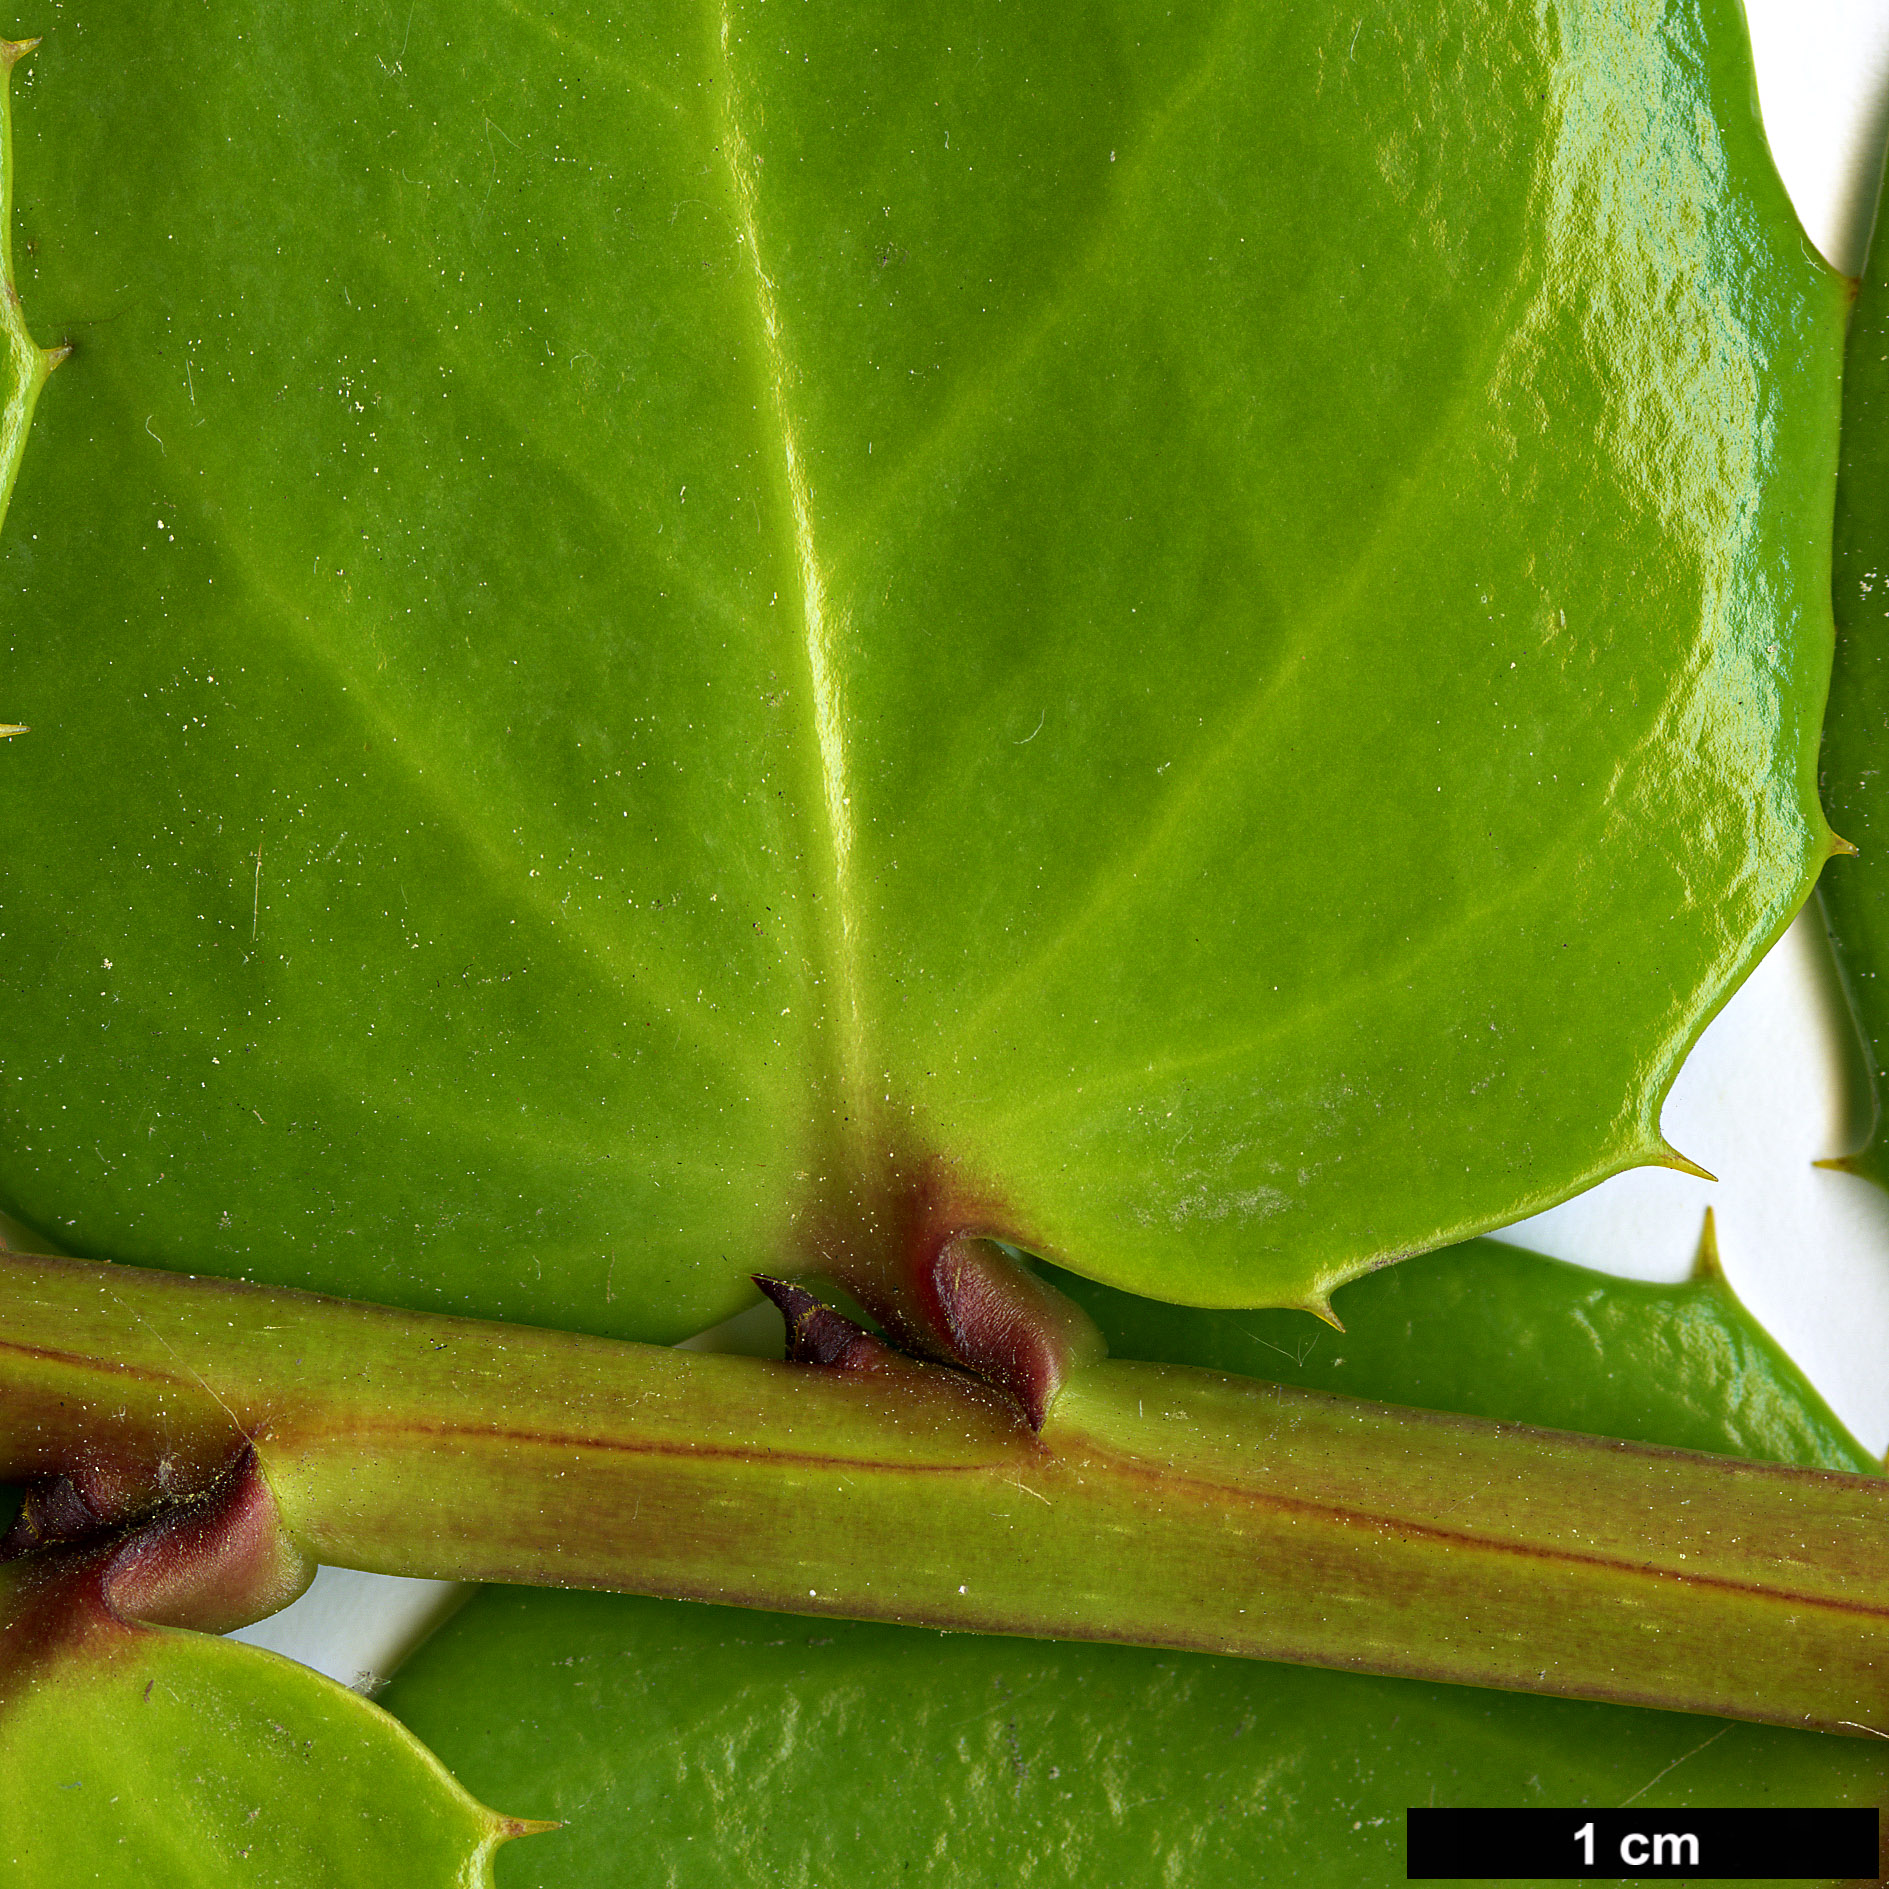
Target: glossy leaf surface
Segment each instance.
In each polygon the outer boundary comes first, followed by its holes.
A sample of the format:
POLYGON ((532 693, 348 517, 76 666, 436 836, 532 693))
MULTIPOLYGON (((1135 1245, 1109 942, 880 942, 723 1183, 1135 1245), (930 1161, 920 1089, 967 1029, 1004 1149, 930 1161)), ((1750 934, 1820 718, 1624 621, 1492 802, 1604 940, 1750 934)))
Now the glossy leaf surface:
POLYGON ((1879 219, 1850 326, 1845 362, 1841 459, 1836 511, 1833 583, 1837 638, 1822 757, 1823 790, 1832 821, 1862 855, 1834 866, 1820 889, 1826 915, 1878 1090, 1878 1119, 1868 1146, 1840 1164, 1887 1184, 1889 1171, 1880 1137, 1880 1099, 1889 1044, 1889 852, 1889 554, 1889 251, 1879 219))
POLYGON ((474 1889, 491 1882, 491 1855, 520 1826, 476 1804, 405 1729, 368 1701, 309 1669, 255 1648, 200 1633, 132 1626, 101 1614, 21 1664, 11 1643, 36 1624, 19 1605, 23 1570, 0 1569, 0 1874, 16 1889, 126 1889, 221 1889, 227 1884, 283 1889, 474 1889))
POLYGON ((1684 1048, 1801 900, 1828 843, 1811 778, 1827 644, 1825 535, 1843 285, 1807 248, 1761 141, 1739 11, 1461 5, 1410 22, 1313 9, 1037 9, 487 8, 76 3, 36 57, 16 136, 28 311, 80 350, 45 403, 0 559, 0 713, 35 728, 0 754, 7 1060, 0 1096, 0 1204, 84 1251, 629 1335, 678 1336, 734 1307, 754 1266, 806 1272, 923 1214, 1147 1292, 1204 1303, 1311 1302, 1370 1263, 1475 1231, 1659 1152, 1657 1107, 1684 1048))
MULTIPOLYGON (((990 1884, 1278 1882, 1388 1884, 1403 1880, 1403 1811, 1411 1804, 1874 1804, 1889 1796, 1889 1761, 1880 1745, 1686 1716, 1131 1649, 959 1637, 658 1602, 487 1589, 408 1663, 387 1701, 476 1790, 569 1824, 500 1860, 502 1887, 776 1882, 990 1884)), ((1265 1347, 1305 1337, 1310 1319, 1176 1310, 1089 1288, 1084 1295, 1119 1350, 1395 1397, 1421 1390, 1432 1406, 1595 1426, 1622 1435, 1848 1469, 1869 1461, 1720 1285, 1646 1288, 1524 1253, 1477 1246, 1431 1256, 1347 1287, 1336 1303, 1349 1329, 1295 1363, 1265 1347)))
POLYGON ((1667 1805, 1874 1804, 1889 1790, 1889 1764, 1865 1742, 1675 1715, 1127 1649, 969 1639, 652 1601, 490 1589, 428 1646, 390 1694, 397 1710, 473 1784, 510 1790, 568 1827, 501 1854, 499 1889, 776 1883, 986 1885, 1280 1883, 1388 1885, 1404 1881, 1404 1811, 1409 1804, 1667 1805))

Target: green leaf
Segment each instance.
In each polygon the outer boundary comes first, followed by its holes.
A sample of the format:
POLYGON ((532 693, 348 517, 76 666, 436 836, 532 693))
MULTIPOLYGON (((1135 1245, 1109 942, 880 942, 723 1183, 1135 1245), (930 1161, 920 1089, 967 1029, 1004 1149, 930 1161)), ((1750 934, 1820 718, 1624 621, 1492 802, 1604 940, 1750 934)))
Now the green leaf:
POLYGON ((1658 1105, 1685 1048, 1804 897, 1828 844, 1812 778, 1827 639, 1825 533, 1844 284, 1808 250, 1761 139, 1738 7, 1455 10, 1407 23, 1318 8, 1015 9, 489 8, 85 2, 37 54, 17 127, 27 307, 79 349, 46 403, 0 557, 7 615, 0 712, 35 729, 0 752, 8 1057, 0 1082, 0 1204, 83 1251, 624 1335, 678 1337, 742 1303, 749 1270, 867 1266, 940 1232, 989 1232, 1114 1285, 1202 1303, 1315 1303, 1364 1268, 1505 1220, 1663 1150, 1658 1105))
MULTIPOLYGON (((1405 1807, 1432 1804, 1881 1804, 1889 1792, 1889 1760, 1880 1744, 1680 1715, 1135 1649, 967 1638, 679 1604, 484 1590, 395 1679, 387 1704, 477 1789, 569 1827, 506 1858, 506 1886, 793 1882, 892 1884, 1263 1882, 1372 1884, 1402 1881, 1405 1807)), ((1337 1300, 1347 1330, 1308 1348, 1304 1315, 1214 1313, 1158 1307, 1070 1281, 1122 1351, 1190 1363, 1529 1421, 1587 1419, 1602 1433, 1842 1469, 1871 1464, 1717 1279, 1671 1289, 1628 1283, 1533 1255, 1476 1244, 1352 1284, 1337 1300)))
POLYGON ((1877 1091, 1877 1119, 1866 1147, 1833 1164, 1889 1185, 1889 1167, 1880 1138, 1880 1094, 1889 1048, 1889 993, 1881 979, 1889 953, 1889 791, 1882 769, 1889 749, 1889 638, 1883 631, 1889 612, 1889 252, 1879 220, 1853 313, 1845 359, 1841 459, 1836 501, 1833 582, 1836 628, 1835 656, 1822 748, 1822 789, 1836 827, 1862 856, 1835 866, 1820 891, 1840 966, 1864 1041, 1877 1091))
POLYGON ((17 1562, 0 1571, 0 1873, 17 1889, 138 1884, 150 1889, 222 1889, 222 1885, 381 1889, 473 1889, 490 1884, 493 1852, 529 1826, 493 1814, 466 1794, 421 1743, 377 1706, 305 1667, 246 1645, 192 1632, 125 1624, 78 1591, 48 1596, 39 1569, 17 1562))
POLYGON ((1129 1649, 967 1638, 615 1597, 487 1590, 426 1646, 388 1692, 389 1703, 466 1778, 568 1822, 566 1828, 505 1855, 502 1889, 815 1883, 874 1889, 881 1885, 1301 1883, 1358 1886, 1403 1882, 1404 1810, 1414 1804, 1799 1805, 1880 1803, 1889 1787, 1889 1762, 1872 1743, 1678 1715, 1129 1649))

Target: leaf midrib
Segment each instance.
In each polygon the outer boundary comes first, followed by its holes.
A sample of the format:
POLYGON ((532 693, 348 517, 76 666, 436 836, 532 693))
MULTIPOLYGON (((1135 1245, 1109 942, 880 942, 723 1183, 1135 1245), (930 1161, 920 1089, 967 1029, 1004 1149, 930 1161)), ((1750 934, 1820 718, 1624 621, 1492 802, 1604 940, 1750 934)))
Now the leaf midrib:
POLYGON ((754 409, 772 423, 763 443, 771 473, 777 531, 785 520, 782 560, 797 586, 795 659, 805 676, 805 692, 793 691, 795 734, 818 792, 794 813, 818 832, 805 855, 812 914, 816 1025, 809 1041, 816 1059, 815 1086, 826 1090, 836 1119, 856 1120, 858 1111, 844 1104, 869 1093, 869 1054, 861 992, 861 908, 853 875, 853 821, 841 664, 848 612, 831 595, 826 557, 816 529, 814 499, 800 442, 802 430, 790 399, 793 369, 776 291, 764 261, 753 152, 739 113, 733 27, 726 0, 719 0, 715 23, 720 98, 715 145, 734 210, 738 244, 746 250, 753 322, 747 348, 761 395, 754 409))

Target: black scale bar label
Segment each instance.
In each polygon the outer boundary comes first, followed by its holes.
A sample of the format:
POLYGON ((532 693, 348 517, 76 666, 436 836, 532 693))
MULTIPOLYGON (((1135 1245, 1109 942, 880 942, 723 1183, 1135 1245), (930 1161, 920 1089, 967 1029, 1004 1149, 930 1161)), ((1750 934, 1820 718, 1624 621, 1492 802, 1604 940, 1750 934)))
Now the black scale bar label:
POLYGON ((1409 1880, 1530 1878, 1556 1880, 1710 1879, 1748 1881, 1817 1877, 1877 1880, 1879 1867, 1879 1812, 1873 1809, 1778 1809, 1684 1810, 1412 1809, 1407 1812, 1407 1876, 1409 1880))

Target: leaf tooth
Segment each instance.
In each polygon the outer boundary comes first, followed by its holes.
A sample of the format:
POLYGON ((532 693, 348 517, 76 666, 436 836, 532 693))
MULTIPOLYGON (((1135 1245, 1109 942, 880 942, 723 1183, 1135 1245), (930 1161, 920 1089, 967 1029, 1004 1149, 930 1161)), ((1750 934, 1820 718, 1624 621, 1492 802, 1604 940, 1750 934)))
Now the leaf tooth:
POLYGON ((1827 857, 1860 857, 1860 848, 1833 830, 1829 834, 1827 857))
POLYGON ((1723 1268, 1716 1230, 1714 1209, 1709 1204, 1705 1209, 1690 1280, 1697 1284, 1712 1284, 1729 1287, 1723 1268))
POLYGON ((1716 1184, 1719 1177, 1675 1148, 1661 1136, 1654 1149, 1647 1158, 1647 1164, 1660 1166, 1716 1184))
POLYGON ((0 73, 9 72, 19 59, 33 51, 41 42, 39 36, 17 41, 0 39, 0 73))

